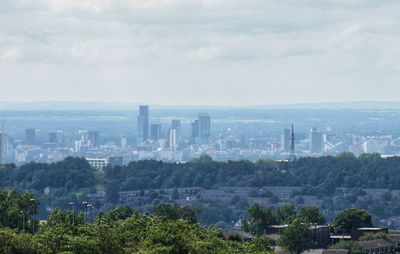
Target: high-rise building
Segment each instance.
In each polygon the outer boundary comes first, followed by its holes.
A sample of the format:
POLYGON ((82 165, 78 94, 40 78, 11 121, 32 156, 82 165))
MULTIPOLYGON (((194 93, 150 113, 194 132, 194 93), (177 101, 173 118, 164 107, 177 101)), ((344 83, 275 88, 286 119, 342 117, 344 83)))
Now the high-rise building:
POLYGON ((281 151, 286 153, 290 152, 290 129, 284 129, 283 133, 281 135, 281 151))
POLYGON ((204 113, 203 113, 199 115, 199 134, 201 143, 205 144, 209 142, 209 139, 211 135, 211 120, 209 115, 204 113))
POLYGON ((177 146, 176 129, 169 129, 169 148, 172 149, 176 149, 177 147, 177 146))
POLYGON ((150 137, 152 140, 157 141, 161 138, 161 124, 151 124, 150 137))
POLYGON ((3 151, 3 133, 0 132, 0 164, 2 163, 3 151))
POLYGON ((35 134, 35 130, 34 128, 30 128, 25 130, 25 144, 30 145, 35 145, 36 143, 35 134))
POLYGON ((57 132, 49 132, 48 135, 48 139, 49 143, 55 143, 53 144, 57 143, 57 132))
POLYGON ((57 130, 56 135, 57 136, 56 139, 56 144, 59 145, 63 145, 64 143, 64 131, 62 130, 57 130))
POLYGON ((127 147, 127 138, 122 136, 120 139, 121 145, 121 149, 126 149, 127 147))
POLYGON ((310 134, 310 153, 314 154, 318 154, 322 153, 323 147, 323 137, 321 132, 317 131, 317 128, 315 127, 311 129, 310 134))
POLYGON ((199 120, 195 120, 195 121, 191 123, 191 135, 192 143, 196 143, 197 140, 199 136, 199 120))
POLYGON ((147 105, 141 105, 139 108, 139 114, 137 117, 137 136, 138 142, 142 142, 146 141, 149 137, 149 106, 147 105))
POLYGON ((181 137, 181 120, 177 119, 173 119, 171 122, 171 129, 175 129, 176 131, 176 138, 178 143, 180 143, 181 137))
POLYGON ((90 144, 90 148, 92 149, 94 148, 98 148, 100 144, 100 136, 99 131, 89 131, 88 134, 88 143, 90 144))

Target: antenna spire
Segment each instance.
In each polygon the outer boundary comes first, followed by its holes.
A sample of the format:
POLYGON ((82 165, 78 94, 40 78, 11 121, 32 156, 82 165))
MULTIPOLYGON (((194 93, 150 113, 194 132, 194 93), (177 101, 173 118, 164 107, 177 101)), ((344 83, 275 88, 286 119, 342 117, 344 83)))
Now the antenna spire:
MULTIPOLYGON (((296 161, 295 146, 295 141, 294 128, 292 123, 291 128, 290 143, 291 141, 290 154, 289 159, 291 162, 296 161)), ((294 168, 294 165, 293 166, 294 168)))

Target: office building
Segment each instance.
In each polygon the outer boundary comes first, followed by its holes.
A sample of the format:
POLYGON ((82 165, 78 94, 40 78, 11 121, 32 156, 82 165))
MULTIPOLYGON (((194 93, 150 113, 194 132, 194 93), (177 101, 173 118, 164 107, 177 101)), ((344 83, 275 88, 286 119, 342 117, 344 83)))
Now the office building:
POLYGON ((161 139, 161 125, 159 124, 151 124, 151 130, 150 135, 151 133, 150 137, 152 140, 157 141, 160 139, 161 139))
POLYGON ((89 131, 88 134, 88 142, 90 149, 98 148, 100 145, 100 138, 99 131, 89 131))
POLYGON ((3 133, 0 132, 0 164, 2 163, 3 153, 3 133))
POLYGON ((200 142, 203 144, 207 144, 211 135, 211 123, 210 116, 207 114, 202 113, 202 114, 199 115, 199 132, 200 142))
POLYGON ((109 163, 109 159, 108 157, 106 158, 84 158, 88 161, 89 165, 95 168, 102 168, 107 167, 107 166, 109 163))
POLYGON ((195 144, 199 136, 199 120, 195 120, 195 121, 191 123, 191 140, 193 144, 195 144))
POLYGON ((141 105, 139 108, 139 114, 137 117, 137 139, 139 143, 144 142, 149 138, 149 106, 147 105, 141 105))
POLYGON ((283 133, 281 135, 281 151, 287 153, 291 152, 290 151, 290 129, 284 129, 283 133))
POLYGON ((57 143, 57 133, 55 132, 49 132, 48 135, 48 142, 51 143, 55 143, 53 144, 57 143))
POLYGON ((171 149, 175 149, 177 148, 177 144, 176 129, 169 129, 169 148, 171 149))
POLYGON ((311 129, 310 134, 310 153, 314 154, 318 154, 322 153, 323 149, 323 136, 321 132, 317 131, 317 128, 315 127, 311 129))
POLYGON ((127 147, 127 138, 125 137, 121 137, 120 139, 121 145, 121 149, 126 149, 127 147))
POLYGON ((62 130, 58 130, 56 133, 57 137, 56 140, 56 144, 59 145, 64 145, 64 131, 62 130))
POLYGON ((36 143, 35 134, 35 130, 34 128, 30 128, 25 130, 25 144, 30 145, 35 145, 36 143))
POLYGON ((176 131, 176 135, 177 143, 180 143, 181 137, 181 120, 175 119, 174 118, 171 122, 171 129, 175 129, 176 131))

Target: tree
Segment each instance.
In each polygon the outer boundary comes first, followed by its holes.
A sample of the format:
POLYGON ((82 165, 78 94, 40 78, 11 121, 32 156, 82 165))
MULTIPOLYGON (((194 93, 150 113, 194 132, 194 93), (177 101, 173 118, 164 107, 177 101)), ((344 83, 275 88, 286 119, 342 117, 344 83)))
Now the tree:
POLYGON ((245 232, 248 232, 255 235, 261 235, 265 233, 266 231, 267 226, 275 224, 274 216, 273 216, 271 211, 270 208, 263 209, 257 204, 255 204, 248 208, 248 216, 243 225, 242 228, 245 232))
POLYGON ((9 192, 6 190, 0 188, 0 227, 8 227, 12 229, 17 229, 22 230, 25 222, 25 229, 27 232, 33 223, 38 224, 38 220, 32 220, 33 215, 37 214, 37 207, 40 203, 38 199, 35 198, 31 192, 19 193, 14 189, 9 192), (35 200, 35 204, 34 206, 31 200, 35 200))
POLYGON ((85 220, 82 212, 77 215, 74 215, 73 214, 73 211, 67 210, 69 211, 63 211, 56 207, 48 217, 47 221, 47 225, 51 227, 58 225, 72 225, 73 222, 75 226, 80 226, 85 225, 85 220), (73 216, 74 216, 74 220, 73 217, 73 216))
POLYGON ((274 217, 276 222, 279 224, 288 224, 292 222, 296 217, 297 215, 296 210, 294 205, 287 205, 280 208, 276 208, 276 209, 273 214, 274 217))
POLYGON ((193 210, 188 206, 180 207, 175 203, 174 205, 163 203, 153 207, 154 214, 157 216, 164 216, 171 220, 175 220, 182 219, 186 220, 193 224, 197 222, 196 213, 200 213, 198 209, 193 210))
POLYGON ((126 206, 122 207, 118 207, 111 211, 107 213, 107 216, 112 220, 110 221, 124 220, 132 216, 134 212, 134 210, 129 206, 126 206))
POLYGON ((317 207, 302 207, 299 212, 297 216, 311 223, 324 224, 326 223, 326 220, 323 214, 321 213, 317 207))
POLYGON ((351 230, 354 229, 361 227, 372 227, 372 219, 370 214, 365 210, 360 210, 355 208, 351 208, 343 211, 334 218, 332 226, 334 233, 338 234, 351 233, 351 230))
POLYGON ((304 220, 300 219, 296 219, 284 229, 283 229, 279 239, 278 238, 277 244, 284 248, 284 249, 290 253, 294 253, 298 254, 305 250, 309 249, 315 246, 312 240, 312 231, 308 222, 304 220))
POLYGON ((105 201, 110 203, 117 204, 119 200, 119 182, 115 180, 114 181, 110 181, 106 186, 105 192, 105 201))

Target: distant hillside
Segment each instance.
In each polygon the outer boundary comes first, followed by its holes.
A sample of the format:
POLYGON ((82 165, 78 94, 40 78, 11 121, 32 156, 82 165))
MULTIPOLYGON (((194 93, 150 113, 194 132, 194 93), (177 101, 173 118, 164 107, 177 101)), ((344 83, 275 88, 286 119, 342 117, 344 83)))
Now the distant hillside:
MULTIPOLYGON (((355 101, 353 102, 338 102, 316 103, 304 103, 290 104, 268 105, 240 106, 232 106, 226 105, 222 106, 208 105, 162 105, 150 104, 153 109, 191 109, 195 110, 218 109, 352 109, 363 110, 367 109, 378 110, 391 109, 400 110, 400 102, 390 101, 355 101)), ((0 110, 136 110, 140 104, 147 104, 145 103, 115 102, 91 101, 93 102, 53 101, 39 101, 37 102, 0 102, 0 110)))

